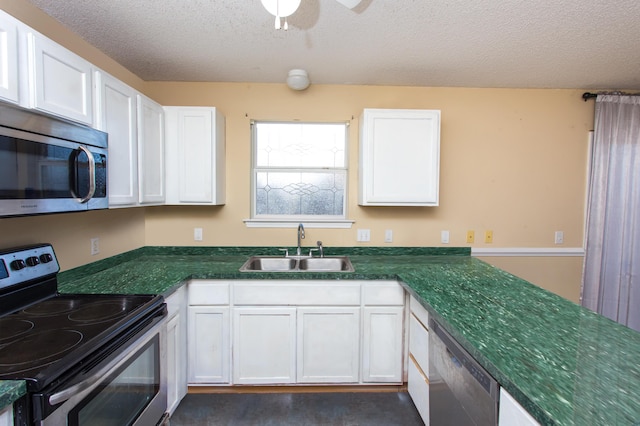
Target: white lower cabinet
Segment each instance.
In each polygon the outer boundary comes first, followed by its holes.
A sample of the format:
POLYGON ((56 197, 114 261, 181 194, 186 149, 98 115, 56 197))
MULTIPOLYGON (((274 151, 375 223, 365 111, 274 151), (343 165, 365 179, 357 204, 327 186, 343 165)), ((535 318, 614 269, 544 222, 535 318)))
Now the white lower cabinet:
POLYGON ((429 392, 428 369, 429 350, 428 343, 428 313, 425 309, 415 298, 411 297, 410 302, 409 329, 409 352, 408 375, 408 392, 414 403, 425 424, 429 425, 429 392))
POLYGON ((392 383, 399 384, 403 383, 404 333, 404 315, 405 293, 400 284, 394 281, 373 281, 364 283, 362 288, 363 302, 362 351, 362 383, 392 383))
POLYGON ((407 384, 408 392, 412 399, 416 408, 425 424, 429 426, 429 383, 427 377, 427 372, 422 370, 417 364, 414 358, 410 356, 408 366, 408 377, 407 384))
POLYGON ((296 308, 282 307, 244 307, 234 308, 233 317, 233 384, 282 384, 295 383, 296 363, 296 308))
POLYGON ((230 351, 229 344, 229 307, 205 306, 189 306, 189 379, 189 383, 211 384, 224 383, 229 383, 229 355, 230 351))
POLYGON ((500 426, 539 426, 539 423, 504 389, 504 388, 500 388, 500 398, 498 424, 500 426))
POLYGON ((403 380, 404 292, 397 282, 291 280, 287 281, 257 280, 218 281, 214 280, 192 280, 188 287, 188 383, 194 385, 350 384, 401 384, 403 380))
POLYGON ((360 307, 305 307, 297 309, 297 383, 358 383, 359 375, 360 307))
POLYGON ((186 286, 183 286, 170 296, 166 298, 168 314, 167 331, 167 356, 166 360, 167 394, 167 409, 171 414, 175 410, 180 402, 187 392, 187 333, 186 326, 187 322, 186 301, 186 286))
POLYGON ((194 280, 188 284, 188 383, 196 385, 215 384, 230 384, 230 355, 231 351, 230 328, 229 283, 224 281, 208 280, 194 280))
POLYGON ((0 409, 0 426, 12 426, 14 425, 13 414, 13 410, 11 405, 3 409, 0 409))
POLYGON ((363 374, 362 381, 368 383, 401 383, 403 379, 403 353, 402 349, 403 337, 403 323, 404 311, 403 307, 364 307, 363 334, 363 364, 362 368, 363 374))

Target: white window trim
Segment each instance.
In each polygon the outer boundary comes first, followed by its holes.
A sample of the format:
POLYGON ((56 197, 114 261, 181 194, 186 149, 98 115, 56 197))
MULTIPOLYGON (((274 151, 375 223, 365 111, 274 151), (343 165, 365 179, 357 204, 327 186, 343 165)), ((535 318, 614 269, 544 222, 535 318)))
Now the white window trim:
MULTIPOLYGON (((348 219, 349 185, 349 146, 348 129, 350 125, 349 121, 343 123, 346 125, 345 156, 345 166, 341 168, 335 168, 335 170, 345 170, 344 216, 329 216, 322 218, 317 218, 313 216, 288 216, 284 215, 275 217, 270 217, 266 215, 257 215, 255 202, 256 200, 256 170, 268 169, 269 168, 257 167, 255 154, 256 144, 255 124, 259 122, 274 122, 267 120, 251 120, 252 127, 251 131, 252 135, 251 160, 251 214, 253 217, 242 220, 248 228, 295 228, 301 223, 308 228, 343 229, 350 229, 355 221, 348 219)), ((292 171, 313 171, 313 168, 306 169, 291 168, 292 171)), ((326 122, 326 124, 342 124, 343 122, 326 122)), ((315 123, 310 121, 307 123, 315 123)))

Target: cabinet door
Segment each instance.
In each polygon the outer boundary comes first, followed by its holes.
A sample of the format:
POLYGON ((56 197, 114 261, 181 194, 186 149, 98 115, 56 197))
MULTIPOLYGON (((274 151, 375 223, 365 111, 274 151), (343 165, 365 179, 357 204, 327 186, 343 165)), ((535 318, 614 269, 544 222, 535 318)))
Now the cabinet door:
POLYGON ((187 309, 189 314, 188 323, 188 382, 196 384, 217 383, 229 383, 230 373, 230 365, 229 361, 230 353, 230 338, 229 307, 191 306, 187 309))
POLYGON ((407 390, 415 406, 426 425, 429 425, 429 383, 426 376, 426 372, 419 367, 414 359, 410 357, 408 365, 408 369, 407 390))
POLYGON ((28 34, 31 102, 32 107, 76 121, 91 125, 93 120, 92 105, 92 64, 65 48, 35 31, 28 34))
POLYGON ((0 426, 13 426, 14 424, 13 414, 12 410, 12 406, 8 406, 8 407, 1 409, 0 407, 0 426))
POLYGON ((95 75, 97 88, 96 93, 96 128, 109 133, 108 150, 109 154, 108 171, 108 177, 109 207, 134 206, 138 204, 138 163, 136 91, 108 74, 98 71, 95 75))
POLYGON ((363 382, 401 383, 403 368, 402 360, 403 346, 403 307, 364 307, 363 336, 363 382))
POLYGON ((166 301, 169 321, 167 323, 167 403, 168 411, 172 413, 180 402, 187 392, 187 317, 186 294, 186 286, 183 286, 165 299, 166 301))
POLYGON ((296 349, 295 345, 296 333, 296 308, 264 308, 235 308, 233 316, 233 378, 234 384, 279 384, 295 382, 296 349))
POLYGON ((0 10, 0 98, 15 103, 19 103, 19 71, 18 34, 18 21, 11 16, 0 10))
POLYGON ((352 307, 311 307, 307 308, 298 308, 297 343, 297 382, 302 383, 357 383, 359 379, 359 352, 360 308, 352 307))
POLYGON ((206 107, 164 107, 165 112, 166 146, 167 155, 166 170, 167 204, 225 204, 225 118, 216 108, 206 107))
POLYGON ((166 338, 167 346, 167 372, 166 376, 167 380, 167 411, 172 413, 180 402, 179 377, 180 363, 185 361, 179 357, 180 334, 179 327, 180 315, 175 315, 167 324, 166 338))
POLYGON ((360 152, 359 205, 430 206, 438 206, 439 165, 440 110, 401 110, 365 109, 360 119, 360 152))
POLYGON ((139 194, 141 204, 161 204, 165 202, 164 165, 164 113, 161 105, 142 95, 138 95, 138 118, 139 194))
POLYGON ((499 418, 498 425, 500 426, 539 426, 539 423, 503 388, 500 388, 499 418))

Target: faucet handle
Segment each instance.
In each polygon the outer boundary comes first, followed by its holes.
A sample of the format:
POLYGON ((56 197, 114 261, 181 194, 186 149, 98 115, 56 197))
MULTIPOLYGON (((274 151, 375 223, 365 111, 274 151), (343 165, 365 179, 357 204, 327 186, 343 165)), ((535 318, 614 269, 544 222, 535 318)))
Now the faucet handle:
POLYGON ((284 248, 280 248, 277 250, 282 251, 284 251, 284 257, 289 257, 288 250, 289 249, 284 248))

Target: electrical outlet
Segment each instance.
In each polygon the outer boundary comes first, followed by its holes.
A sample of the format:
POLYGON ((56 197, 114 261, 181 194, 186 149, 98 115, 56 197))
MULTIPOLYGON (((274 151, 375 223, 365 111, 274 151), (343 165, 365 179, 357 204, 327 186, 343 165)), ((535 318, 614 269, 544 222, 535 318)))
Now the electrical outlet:
POLYGON ((97 238, 92 238, 90 241, 91 246, 90 247, 90 251, 91 255, 95 255, 99 254, 100 251, 99 246, 99 238, 95 237, 97 238))
POLYGON ((563 231, 555 231, 555 244, 563 244, 564 242, 564 235, 563 231))
POLYGON ((492 243, 493 241, 493 232, 492 230, 488 230, 486 231, 485 232, 485 243, 492 243))
POLYGON ((202 241, 203 239, 203 229, 201 228, 194 228, 194 240, 197 241, 202 241))
POLYGON ((474 243, 475 239, 475 232, 472 230, 468 230, 466 236, 466 242, 469 243, 474 243))
POLYGON ((450 243, 449 242, 450 235, 448 230, 442 230, 441 233, 441 243, 446 244, 450 243))
POLYGON ((390 228, 385 231, 385 235, 384 242, 390 243, 393 242, 393 232, 390 228))
POLYGON ((357 241, 360 242, 366 242, 370 241, 370 230, 368 229, 358 229, 357 232, 357 241))

